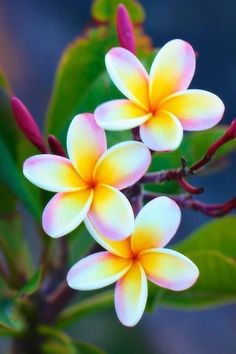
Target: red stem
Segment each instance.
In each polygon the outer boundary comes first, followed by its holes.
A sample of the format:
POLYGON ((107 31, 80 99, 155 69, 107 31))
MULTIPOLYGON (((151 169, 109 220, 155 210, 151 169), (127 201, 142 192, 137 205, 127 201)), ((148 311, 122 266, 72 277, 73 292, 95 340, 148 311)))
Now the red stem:
POLYGON ((236 136, 236 119, 234 119, 231 123, 230 127, 227 129, 223 136, 210 146, 207 152, 203 158, 194 164, 190 167, 190 173, 194 173, 199 170, 207 164, 218 150, 219 148, 231 140, 233 140, 236 136))
MULTIPOLYGON (((192 196, 188 194, 184 194, 182 195, 170 196, 170 198, 176 202, 180 207, 187 208, 202 212, 202 213, 211 217, 217 217, 225 215, 236 207, 236 197, 224 203, 214 204, 209 204, 202 202, 201 201, 192 199, 192 196)), ((149 201, 159 196, 158 194, 154 193, 145 192, 143 196, 143 197, 145 201, 149 201)))
POLYGON ((194 194, 201 194, 204 190, 204 188, 202 187, 196 187, 192 185, 188 182, 182 177, 178 180, 179 185, 186 191, 189 193, 194 194))
MULTIPOLYGON (((210 146, 203 158, 198 161, 190 167, 188 167, 182 162, 182 167, 175 169, 167 170, 156 172, 151 173, 146 175, 141 179, 141 183, 160 183, 166 181, 174 180, 178 180, 178 181, 184 177, 195 174, 197 172, 207 164, 218 150, 222 146, 228 142, 236 137, 236 117, 232 122, 230 126, 221 138, 220 138, 214 143, 210 146)), ((194 189, 196 188, 190 185, 186 188, 194 189)), ((180 181, 185 187, 187 185, 180 181)), ((187 191, 190 192, 190 190, 187 191)))

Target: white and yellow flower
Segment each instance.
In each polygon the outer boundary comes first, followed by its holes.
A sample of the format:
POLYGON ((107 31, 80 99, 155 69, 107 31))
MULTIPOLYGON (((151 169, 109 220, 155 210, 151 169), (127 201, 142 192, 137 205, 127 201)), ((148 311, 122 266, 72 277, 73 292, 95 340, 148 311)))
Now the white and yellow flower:
POLYGON ((187 90, 195 73, 195 54, 191 45, 184 41, 176 39, 169 42, 161 48, 153 62, 149 75, 139 60, 129 51, 123 48, 114 48, 109 51, 105 59, 107 70, 114 84, 128 99, 113 100, 98 106, 95 112, 95 117, 98 124, 106 130, 124 130, 140 126, 140 135, 143 142, 151 149, 157 151, 175 150, 180 144, 183 136, 183 130, 193 131, 204 130, 212 127, 218 123, 224 114, 224 105, 219 97, 207 91, 201 90, 187 90))
POLYGON ((100 232, 112 239, 119 240, 126 238, 133 232, 134 225, 132 208, 127 198, 119 190, 129 187, 141 178, 148 168, 151 160, 150 152, 142 143, 131 141, 118 144, 107 150, 106 145, 106 138, 104 130, 98 126, 92 114, 80 114, 75 117, 70 125, 67 137, 67 147, 69 159, 51 154, 44 154, 31 157, 25 161, 23 169, 24 174, 32 183, 41 188, 53 192, 58 192, 47 205, 43 214, 43 227, 46 233, 52 237, 60 237, 72 231, 87 217, 90 223, 100 232))
POLYGON ((145 309, 147 297, 147 279, 161 287, 177 291, 181 291, 187 289, 193 285, 197 279, 199 274, 198 269, 192 261, 178 252, 168 249, 163 248, 170 240, 174 235, 179 225, 181 216, 179 208, 175 202, 166 197, 159 197, 148 203, 139 213, 135 221, 135 227, 134 231, 130 237, 121 241, 111 241, 95 229, 88 219, 86 222, 87 227, 97 242, 101 244, 107 251, 96 253, 88 256, 80 261, 72 267, 67 276, 68 283, 71 288, 79 290, 90 290, 102 288, 111 284, 117 282, 115 290, 115 306, 118 317, 123 324, 127 326, 134 326, 140 319, 145 309))

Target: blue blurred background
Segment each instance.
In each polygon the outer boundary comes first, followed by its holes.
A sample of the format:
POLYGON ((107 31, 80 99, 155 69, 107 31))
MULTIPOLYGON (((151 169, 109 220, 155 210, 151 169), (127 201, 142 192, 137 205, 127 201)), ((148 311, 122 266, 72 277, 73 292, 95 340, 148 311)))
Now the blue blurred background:
MULTIPOLYGON (((41 125, 50 94, 56 66, 63 50, 69 42, 80 33, 83 28, 91 22, 90 11, 91 0, 0 0, 0 63, 11 83, 15 94, 23 100, 41 125)), ((181 38, 189 41, 200 55, 197 61, 197 70, 192 87, 206 89, 218 94, 225 102, 226 112, 223 122, 230 122, 236 113, 236 1, 217 2, 212 0, 140 0, 146 11, 145 31, 152 37, 155 46, 161 46, 170 39, 181 38)), ((75 337, 83 338, 101 346, 111 354, 127 354, 132 351, 136 354, 236 354, 236 306, 232 305, 218 309, 189 313, 171 310, 159 309, 153 314, 147 314, 135 329, 126 329, 119 324, 114 314, 109 312, 85 320, 73 327, 71 331, 75 337)), ((210 178, 197 178, 196 183, 205 185, 207 191, 201 199, 213 202, 219 202, 233 197, 236 175, 236 170, 233 166, 236 159, 232 157, 230 167, 223 172, 210 178)), ((185 236, 207 219, 201 215, 186 210, 183 214, 183 221, 178 236, 180 238, 185 236)))

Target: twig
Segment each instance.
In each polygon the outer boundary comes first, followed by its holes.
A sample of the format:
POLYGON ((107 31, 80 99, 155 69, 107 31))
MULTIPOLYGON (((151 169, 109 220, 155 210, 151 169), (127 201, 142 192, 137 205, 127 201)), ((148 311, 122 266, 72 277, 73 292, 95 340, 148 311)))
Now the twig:
MULTIPOLYGON (((217 217, 226 215, 228 213, 235 208, 236 208, 236 197, 224 203, 214 204, 209 204, 202 202, 198 200, 192 199, 192 195, 188 194, 184 194, 180 195, 174 195, 169 197, 176 202, 180 207, 192 209, 196 211, 199 211, 206 215, 213 217, 217 217)), ((144 201, 149 201, 159 196, 159 194, 147 192, 144 192, 143 197, 144 201)))
POLYGON ((203 158, 195 163, 190 167, 183 163, 185 160, 182 159, 182 165, 180 168, 150 173, 145 175, 141 180, 142 183, 160 183, 166 181, 174 180, 178 180, 189 175, 193 175, 205 166, 212 158, 219 148, 228 142, 236 137, 236 119, 234 119, 230 126, 221 138, 220 138, 214 143, 210 146, 203 158))
POLYGON ((234 119, 231 124, 222 137, 217 140, 216 142, 211 145, 207 151, 207 152, 203 158, 194 164, 190 167, 190 171, 192 174, 198 171, 208 163, 221 146, 232 140, 236 137, 236 119, 234 119))
POLYGON ((204 190, 204 188, 202 187, 196 187, 192 185, 188 182, 182 177, 178 180, 179 185, 187 192, 193 194, 201 194, 204 190))

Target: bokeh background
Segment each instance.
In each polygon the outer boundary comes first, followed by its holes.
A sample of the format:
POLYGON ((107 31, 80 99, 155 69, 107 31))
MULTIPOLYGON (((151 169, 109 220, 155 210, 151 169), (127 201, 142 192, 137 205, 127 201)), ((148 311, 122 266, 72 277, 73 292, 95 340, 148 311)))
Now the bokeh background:
MULTIPOLYGON (((56 65, 65 46, 78 35, 84 27, 91 22, 90 11, 91 0, 0 0, 0 63, 12 85, 15 94, 24 101, 41 125, 52 88, 56 65)), ((152 37, 155 46, 161 46, 170 39, 181 38, 190 42, 199 54, 196 73, 192 87, 206 89, 218 94, 225 102, 226 112, 223 122, 230 122, 236 114, 236 0, 221 1, 205 0, 140 0, 146 11, 145 31, 152 37)), ((185 312, 158 308, 154 314, 146 314, 138 326, 133 329, 124 328, 118 322, 113 312, 109 312, 88 318, 72 328, 71 333, 76 337, 90 341, 107 350, 109 354, 128 354, 132 352, 138 354, 236 354, 236 304, 216 309, 197 312, 185 312)), ((202 200, 210 202, 220 202, 230 198, 235 192, 236 171, 235 167, 236 157, 230 156, 231 163, 222 173, 208 177, 197 178, 194 182, 205 186, 206 190, 202 200)), ((182 225, 176 238, 183 238, 207 219, 202 215, 184 210, 182 225)), ((7 341, 1 339, 0 352, 2 353, 8 345, 7 341)))

